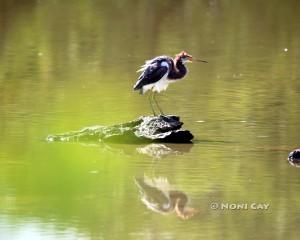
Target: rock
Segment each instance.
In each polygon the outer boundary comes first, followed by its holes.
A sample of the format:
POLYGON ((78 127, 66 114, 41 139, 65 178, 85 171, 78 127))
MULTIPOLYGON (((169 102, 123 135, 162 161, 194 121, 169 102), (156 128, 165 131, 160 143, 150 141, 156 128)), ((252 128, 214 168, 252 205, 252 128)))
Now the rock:
POLYGON ((190 143, 194 136, 187 130, 181 130, 183 123, 179 121, 179 116, 144 116, 130 122, 111 126, 95 126, 87 127, 79 131, 70 132, 62 134, 50 135, 47 137, 47 141, 54 141, 67 142, 82 141, 103 142, 130 143, 153 142, 161 142, 184 143, 190 143))
POLYGON ((294 166, 299 167, 300 167, 300 149, 297 149, 289 153, 288 158, 289 163, 294 166))

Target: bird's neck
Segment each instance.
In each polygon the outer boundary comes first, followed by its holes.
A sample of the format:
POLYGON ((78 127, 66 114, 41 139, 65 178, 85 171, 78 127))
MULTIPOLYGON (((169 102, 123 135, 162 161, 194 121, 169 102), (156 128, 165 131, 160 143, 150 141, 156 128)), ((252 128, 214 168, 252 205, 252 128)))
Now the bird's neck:
POLYGON ((169 79, 178 79, 182 78, 186 75, 187 71, 187 70, 185 66, 180 59, 175 58, 173 67, 172 72, 171 70, 168 76, 169 79))

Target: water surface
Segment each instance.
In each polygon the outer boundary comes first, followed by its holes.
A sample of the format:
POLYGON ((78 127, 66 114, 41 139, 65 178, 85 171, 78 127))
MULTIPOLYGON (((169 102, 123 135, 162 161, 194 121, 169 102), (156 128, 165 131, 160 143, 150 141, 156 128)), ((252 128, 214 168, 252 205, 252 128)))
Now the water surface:
POLYGON ((299 194, 299 169, 288 164, 286 159, 289 152, 300 145, 300 117, 299 97, 300 91, 300 35, 299 2, 294 0, 241 1, 237 2, 212 0, 194 1, 63 1, 13 1, 3 0, 0 6, 0 239, 298 239, 298 229, 300 205, 299 194), (141 145, 111 144, 49 143, 44 140, 48 134, 65 132, 96 124, 107 125, 125 122, 151 113, 146 98, 131 91, 137 77, 136 71, 145 60, 161 54, 173 55, 183 49, 198 57, 207 60, 209 64, 190 64, 189 74, 185 80, 170 86, 167 92, 158 97, 165 113, 177 114, 196 137, 193 145, 167 145, 160 147, 141 145), (164 177, 172 186, 188 195, 191 206, 200 210, 198 215, 184 221, 173 214, 163 215, 152 211, 143 204, 134 179, 145 175, 151 178, 164 177), (269 210, 212 210, 210 204, 215 203, 270 203, 269 210))

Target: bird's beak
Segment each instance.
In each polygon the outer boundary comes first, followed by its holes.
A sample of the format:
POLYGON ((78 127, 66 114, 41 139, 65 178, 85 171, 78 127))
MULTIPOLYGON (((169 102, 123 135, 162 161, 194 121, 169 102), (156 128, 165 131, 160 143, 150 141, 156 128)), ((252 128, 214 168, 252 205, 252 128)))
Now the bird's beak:
POLYGON ((207 61, 198 59, 193 57, 192 57, 190 61, 200 62, 209 63, 207 61))

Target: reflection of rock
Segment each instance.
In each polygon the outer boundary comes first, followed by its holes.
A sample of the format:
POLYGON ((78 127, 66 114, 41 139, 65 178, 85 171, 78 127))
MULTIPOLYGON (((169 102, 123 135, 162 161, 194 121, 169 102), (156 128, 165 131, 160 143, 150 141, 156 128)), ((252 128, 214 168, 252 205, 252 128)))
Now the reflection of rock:
POLYGON ((153 143, 145 146, 136 148, 137 152, 156 158, 161 158, 172 154, 173 155, 179 155, 190 150, 193 145, 191 144, 157 144, 153 143))
POLYGON ((88 141, 99 142, 103 141, 108 142, 136 143, 153 141, 160 142, 169 142, 184 143, 191 142, 193 135, 187 130, 182 130, 181 127, 183 123, 179 121, 179 117, 175 116, 146 116, 127 123, 110 126, 94 126, 85 128, 79 131, 70 132, 65 134, 51 135, 47 137, 47 141, 73 142, 74 141, 88 141))
POLYGON ((289 153, 288 160, 291 165, 298 167, 300 167, 300 149, 297 149, 289 153))
POLYGON ((166 178, 161 177, 152 179, 146 176, 142 178, 136 178, 135 181, 140 190, 142 202, 151 210, 162 214, 166 214, 170 213, 175 212, 177 217, 185 220, 190 218, 199 212, 196 209, 186 206, 188 202, 188 196, 183 192, 176 190, 171 186, 166 178))

